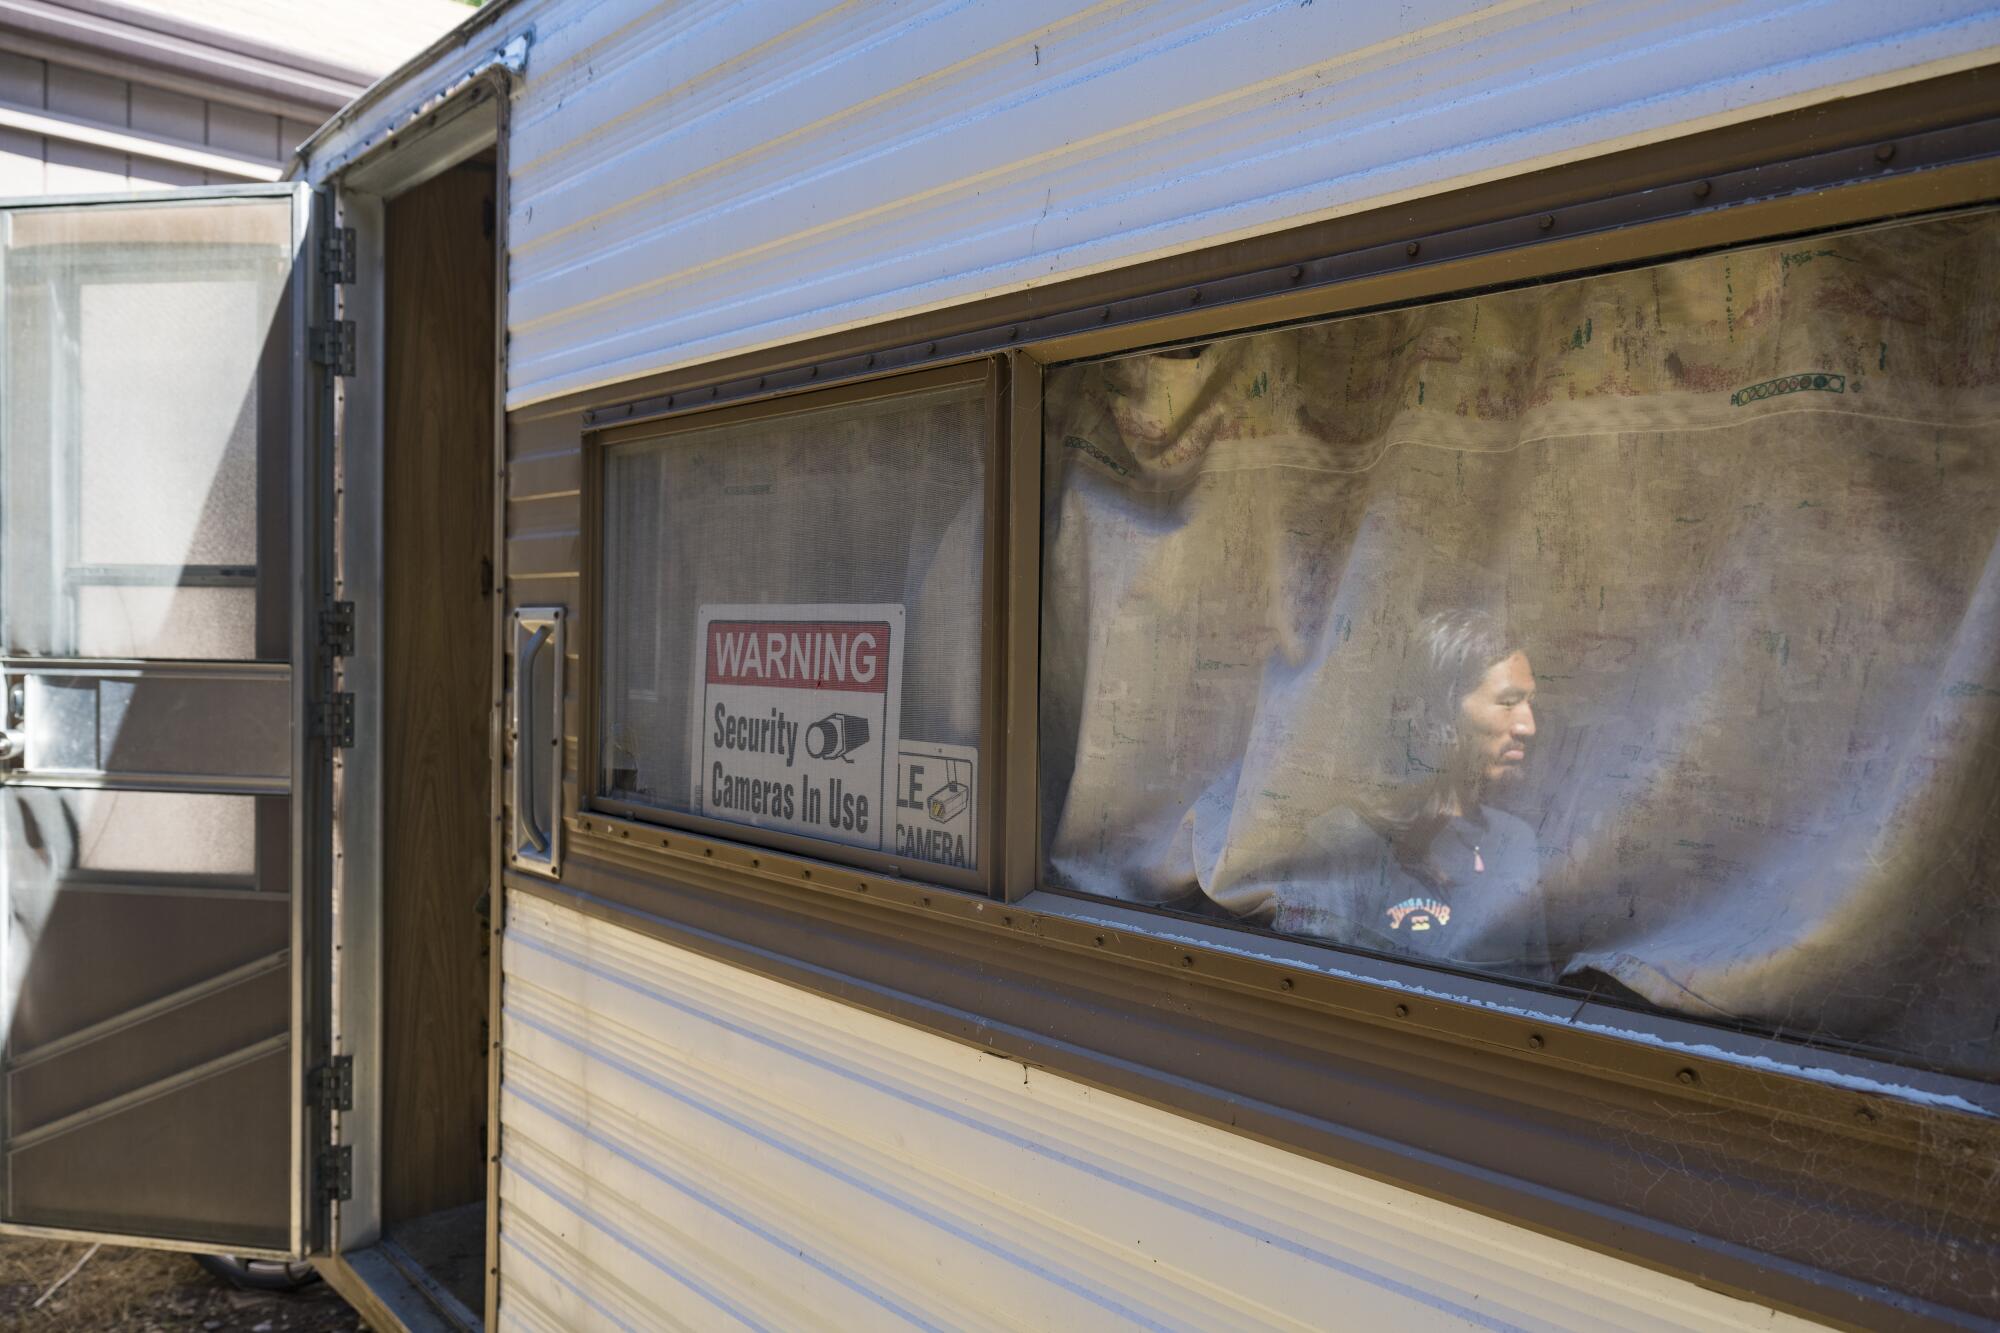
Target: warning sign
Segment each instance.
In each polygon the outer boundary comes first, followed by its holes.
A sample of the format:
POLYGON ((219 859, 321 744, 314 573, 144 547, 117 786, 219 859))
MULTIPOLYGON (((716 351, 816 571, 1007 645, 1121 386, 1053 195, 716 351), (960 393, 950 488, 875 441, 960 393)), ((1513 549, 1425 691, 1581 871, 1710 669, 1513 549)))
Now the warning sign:
POLYGON ((964 868, 976 866, 977 780, 977 749, 965 746, 903 740, 898 746, 896 788, 894 849, 899 856, 964 868))
POLYGON ((869 848, 885 847, 897 769, 891 758, 900 722, 904 609, 898 604, 701 607, 698 615, 696 765, 693 780, 697 810, 713 817, 869 848))

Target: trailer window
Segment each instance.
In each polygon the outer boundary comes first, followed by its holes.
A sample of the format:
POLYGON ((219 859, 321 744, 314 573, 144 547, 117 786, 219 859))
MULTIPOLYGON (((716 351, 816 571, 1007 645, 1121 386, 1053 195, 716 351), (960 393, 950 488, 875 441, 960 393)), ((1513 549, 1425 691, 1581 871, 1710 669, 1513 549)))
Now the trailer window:
POLYGON ((603 800, 840 845, 864 856, 970 871, 981 865, 982 638, 990 400, 985 382, 960 383, 798 411, 778 412, 608 446, 603 457, 603 598, 605 639, 599 731, 599 791, 603 800))
POLYGON ((2000 226, 1991 212, 1855 232, 1055 369, 1047 378, 1040 818, 1048 886, 1822 1039, 1963 1072, 2000 1073, 1990 998, 2000 975, 2000 440, 2000 226))

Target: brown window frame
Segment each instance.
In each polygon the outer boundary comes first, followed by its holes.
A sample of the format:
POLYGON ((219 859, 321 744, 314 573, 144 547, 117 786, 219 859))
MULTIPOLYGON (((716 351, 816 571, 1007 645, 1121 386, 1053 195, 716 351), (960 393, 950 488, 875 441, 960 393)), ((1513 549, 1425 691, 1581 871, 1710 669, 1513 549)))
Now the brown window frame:
POLYGON ((670 840, 669 830, 721 839, 843 867, 910 874, 948 888, 991 896, 1000 878, 991 838, 998 825, 1000 803, 992 773, 1004 773, 1000 684, 1005 661, 1001 637, 991 632, 998 619, 1003 583, 999 564, 1007 530, 1005 421, 1004 360, 990 356, 869 381, 793 393, 594 432, 584 440, 582 589, 589 627, 578 646, 584 678, 580 692, 578 809, 662 830, 651 836, 670 840), (871 852, 801 835, 619 799, 603 793, 600 731, 606 624, 602 612, 604 566, 605 458, 611 450, 624 445, 667 441, 694 431, 773 420, 850 404, 881 402, 934 390, 978 385, 985 397, 986 437, 981 458, 985 492, 981 600, 981 760, 989 776, 979 783, 979 864, 968 870, 922 862, 901 862, 892 851, 871 852))
MULTIPOLYGON (((1532 989, 1038 890, 1035 682, 1040 596, 1041 365, 1406 304, 2000 201, 2000 88, 1976 71, 1479 189, 644 380, 564 400, 586 445, 585 476, 609 427, 678 419, 715 404, 789 401, 801 388, 837 380, 872 394, 907 370, 994 357, 1002 481, 988 491, 1008 512, 989 529, 988 579, 1005 570, 985 650, 1004 645, 1002 672, 984 683, 1001 714, 989 790, 1020 816, 988 839, 994 899, 740 840, 746 829, 693 833, 577 803, 563 884, 509 875, 508 884, 743 967, 1315 1157, 1790 1311, 1870 1327, 1953 1327, 2000 1317, 2000 1297, 1969 1293, 1960 1274, 2000 1272, 2000 1088, 1660 1014, 1598 1007, 1532 989)), ((593 622, 583 626, 579 793, 595 787, 593 622)), ((592 617, 595 491, 586 479, 584 606, 592 617)))

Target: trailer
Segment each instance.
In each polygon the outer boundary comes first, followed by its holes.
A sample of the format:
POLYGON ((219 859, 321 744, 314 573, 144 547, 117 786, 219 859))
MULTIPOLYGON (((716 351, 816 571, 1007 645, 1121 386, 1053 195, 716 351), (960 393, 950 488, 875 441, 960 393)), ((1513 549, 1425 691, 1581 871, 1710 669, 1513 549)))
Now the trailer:
POLYGON ((378 1327, 1979 1328, 2000 1319, 2000 241, 2000 9, 1974 0, 1493 3, 860 4, 498 0, 332 116, 278 182, 0 203, 0 754, 1 1231, 313 1262, 378 1327))

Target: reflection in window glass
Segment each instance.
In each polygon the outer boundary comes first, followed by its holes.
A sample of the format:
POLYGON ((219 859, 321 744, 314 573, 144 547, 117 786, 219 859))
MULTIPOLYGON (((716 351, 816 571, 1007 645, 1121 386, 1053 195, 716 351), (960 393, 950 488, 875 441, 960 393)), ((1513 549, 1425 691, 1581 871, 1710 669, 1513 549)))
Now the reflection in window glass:
POLYGON ((604 461, 604 671, 600 744, 602 793, 609 798, 968 869, 979 864, 982 557, 987 398, 973 384, 741 422, 610 447, 604 461))
POLYGON ((1990 998, 2000 979, 2000 811, 2000 227, 1991 213, 1869 230, 1065 368, 1048 377, 1041 821, 1052 886, 1819 1038, 1855 1042, 1945 1068, 2000 1073, 1990 998))

